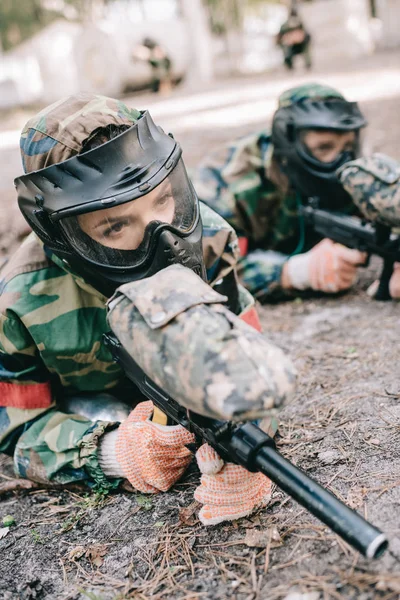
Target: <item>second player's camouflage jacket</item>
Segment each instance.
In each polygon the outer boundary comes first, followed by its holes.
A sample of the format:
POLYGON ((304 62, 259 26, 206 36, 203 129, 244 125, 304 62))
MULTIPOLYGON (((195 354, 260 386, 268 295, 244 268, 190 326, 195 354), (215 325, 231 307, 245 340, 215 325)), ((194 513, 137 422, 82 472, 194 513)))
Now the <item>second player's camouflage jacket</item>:
MULTIPOLYGON (((80 393, 109 391, 117 396, 126 381, 121 369, 113 361, 110 353, 102 342, 102 334, 107 331, 105 297, 68 269, 60 259, 47 253, 36 236, 31 233, 0 274, 0 451, 13 454, 16 474, 41 482, 65 483, 80 480, 85 480, 107 488, 116 483, 107 480, 99 466, 97 456, 97 443, 100 435, 117 424, 63 413, 55 408, 55 402, 64 395, 73 396, 80 393)), ((200 205, 203 224, 203 246, 208 278, 211 286, 231 271, 236 263, 239 252, 235 233, 217 214, 205 205, 200 205)), ((241 305, 243 309, 254 303, 249 293, 242 289, 241 305)))
POLYGON ((239 263, 239 272, 247 289, 261 301, 276 298, 283 294, 280 284, 282 268, 289 255, 308 250, 317 241, 315 237, 303 239, 296 195, 279 191, 269 177, 273 164, 273 147, 269 131, 262 131, 239 139, 207 157, 191 175, 198 196, 232 225, 238 234, 242 257, 239 263))

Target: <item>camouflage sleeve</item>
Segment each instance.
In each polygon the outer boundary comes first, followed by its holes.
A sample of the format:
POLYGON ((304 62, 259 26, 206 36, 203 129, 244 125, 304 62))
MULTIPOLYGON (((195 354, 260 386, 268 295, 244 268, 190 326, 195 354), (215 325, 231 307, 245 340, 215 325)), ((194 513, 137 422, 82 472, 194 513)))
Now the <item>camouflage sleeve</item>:
POLYGON ((351 196, 355 204, 365 218, 372 221, 377 221, 392 227, 400 227, 400 163, 385 155, 377 153, 369 157, 365 157, 347 163, 339 169, 338 174, 344 187, 351 196))
POLYGON ((277 408, 281 406, 293 395, 295 380, 295 370, 289 358, 278 348, 224 306, 226 298, 214 290, 192 271, 180 265, 171 265, 149 278, 120 286, 108 305, 108 323, 124 348, 151 379, 182 406, 202 415, 220 419, 247 420, 273 416, 277 408))
POLYGON ((2 407, 0 411, 0 434, 3 440, 0 444, 0 451, 13 454, 15 471, 18 476, 42 483, 58 485, 74 482, 85 482, 92 487, 109 489, 117 486, 120 480, 108 480, 99 466, 97 452, 99 438, 115 424, 99 421, 93 422, 79 415, 68 415, 53 408, 49 410, 27 410, 2 407), (6 430, 12 430, 12 434, 5 438, 6 430))
POLYGON ((264 151, 260 149, 262 134, 257 133, 241 138, 214 152, 203 160, 199 167, 191 173, 191 178, 200 200, 206 203, 227 221, 235 230, 239 237, 252 237, 254 222, 252 217, 256 211, 262 183, 260 173, 265 167, 264 151))
POLYGON ((270 301, 275 301, 288 296, 288 292, 282 289, 280 284, 283 265, 288 260, 289 256, 270 250, 256 250, 249 253, 239 261, 238 270, 239 275, 244 285, 258 301, 262 303, 270 301))
POLYGON ((99 466, 97 456, 97 445, 99 437, 113 424, 105 422, 94 422, 76 415, 70 415, 57 411, 54 406, 50 374, 45 368, 40 358, 40 354, 29 334, 19 319, 10 310, 0 315, 0 451, 14 456, 15 471, 18 476, 40 482, 62 484, 74 481, 83 481, 107 488, 115 486, 118 481, 108 481, 99 466))

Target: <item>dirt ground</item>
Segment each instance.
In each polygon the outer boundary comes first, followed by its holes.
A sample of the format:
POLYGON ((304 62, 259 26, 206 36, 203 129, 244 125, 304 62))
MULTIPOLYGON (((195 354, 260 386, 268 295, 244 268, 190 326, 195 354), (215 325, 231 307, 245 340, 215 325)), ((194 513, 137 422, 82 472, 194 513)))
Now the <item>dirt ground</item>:
MULTIPOLYGON (((400 454, 400 407, 399 358, 400 304, 379 303, 367 297, 366 290, 381 266, 377 258, 362 274, 354 290, 338 298, 315 298, 259 308, 265 334, 292 356, 300 373, 296 397, 282 412, 278 441, 282 453, 389 535, 390 551, 377 561, 367 561, 276 487, 269 507, 253 516, 235 523, 203 528, 197 519, 192 493, 199 480, 195 467, 169 493, 151 496, 121 492, 104 497, 78 489, 64 490, 35 489, 3 493, 0 505, 0 518, 10 514, 16 521, 0 542, 0 599, 121 600, 125 598, 157 599, 324 600, 343 598, 350 600, 400 599, 400 468, 397 462, 400 454)), ((368 137, 369 147, 400 159, 399 94, 360 103, 370 122, 368 137)), ((232 138, 232 130, 204 128, 200 136, 197 128, 180 132, 187 163, 192 167, 208 145, 232 138)), ((12 485, 9 459, 1 455, 0 490, 12 485)), ((391 61, 398 64, 398 53, 373 58, 384 67, 391 61)), ((5 239, 3 222, 3 250, 10 253, 16 237, 5 239)), ((235 128, 235 134, 254 130, 254 124, 235 128)), ((246 79, 242 86, 259 80, 246 79)), ((353 67, 368 69, 368 64, 353 67)))

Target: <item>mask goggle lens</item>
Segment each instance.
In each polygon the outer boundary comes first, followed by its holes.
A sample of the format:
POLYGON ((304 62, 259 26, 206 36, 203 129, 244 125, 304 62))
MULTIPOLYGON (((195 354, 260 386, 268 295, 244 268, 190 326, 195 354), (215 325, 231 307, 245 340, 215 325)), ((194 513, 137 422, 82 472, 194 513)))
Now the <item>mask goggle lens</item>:
POLYGON ((156 230, 168 226, 179 234, 184 235, 190 232, 197 220, 197 198, 187 177, 183 162, 179 161, 173 171, 155 188, 148 193, 135 199, 112 207, 63 218, 60 224, 71 245, 82 257, 100 265, 120 267, 134 266, 143 262, 151 252, 156 230))

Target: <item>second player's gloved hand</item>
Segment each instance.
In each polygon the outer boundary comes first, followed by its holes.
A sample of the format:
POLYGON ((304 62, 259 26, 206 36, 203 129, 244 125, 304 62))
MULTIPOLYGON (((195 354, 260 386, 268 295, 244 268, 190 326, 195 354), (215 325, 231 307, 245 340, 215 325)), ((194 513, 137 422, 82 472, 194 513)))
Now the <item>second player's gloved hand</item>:
POLYGON ((400 300, 400 263, 398 262, 394 264, 394 270, 389 283, 389 292, 392 299, 400 300))
POLYGON ((157 493, 161 491, 166 491, 182 476, 192 459, 192 455, 186 444, 194 443, 194 436, 180 425, 172 426, 164 426, 150 421, 154 408, 152 401, 146 401, 137 405, 126 420, 121 423, 118 429, 106 434, 100 445, 99 454, 100 464, 105 474, 111 477, 125 477, 134 488, 144 493, 157 493))
POLYGON ((282 282, 283 287, 305 290, 309 288, 327 293, 336 293, 350 288, 355 283, 357 272, 357 267, 364 263, 367 255, 357 250, 351 249, 328 239, 324 239, 308 252, 291 257, 284 267, 282 282))
POLYGON ((271 480, 261 473, 251 473, 242 467, 231 463, 225 463, 208 444, 203 444, 196 454, 197 463, 202 474, 200 486, 195 489, 194 498, 205 506, 200 509, 199 518, 203 525, 212 525, 227 521, 231 521, 249 515, 259 508, 264 507, 269 503, 271 496, 271 480))

